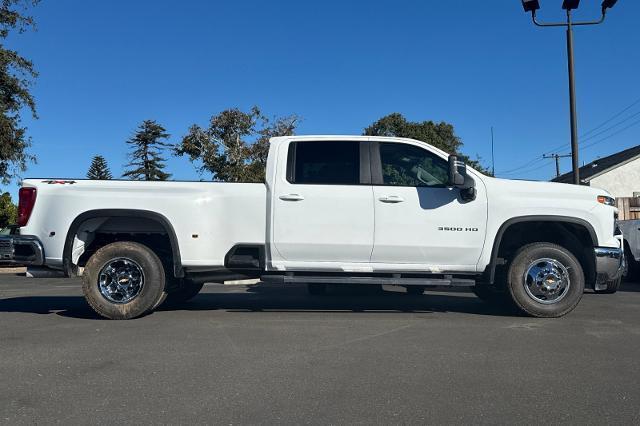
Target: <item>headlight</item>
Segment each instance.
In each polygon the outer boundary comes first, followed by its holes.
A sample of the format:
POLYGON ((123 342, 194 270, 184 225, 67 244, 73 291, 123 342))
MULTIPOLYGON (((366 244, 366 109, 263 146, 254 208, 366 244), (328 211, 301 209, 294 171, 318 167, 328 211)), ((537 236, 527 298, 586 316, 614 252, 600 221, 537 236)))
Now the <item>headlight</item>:
POLYGON ((614 198, 609 196, 601 195, 597 197, 597 201, 600 203, 611 206, 616 207, 616 203, 614 198))

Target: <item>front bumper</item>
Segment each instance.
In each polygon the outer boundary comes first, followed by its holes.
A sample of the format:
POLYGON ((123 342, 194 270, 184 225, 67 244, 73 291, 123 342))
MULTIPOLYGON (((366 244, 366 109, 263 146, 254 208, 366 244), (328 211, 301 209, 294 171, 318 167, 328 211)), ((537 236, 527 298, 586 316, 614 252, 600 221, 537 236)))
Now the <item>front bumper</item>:
POLYGON ((616 248, 602 247, 597 247, 594 249, 596 262, 596 275, 595 290, 603 290, 607 288, 607 283, 618 279, 622 276, 624 269, 624 254, 622 241, 620 241, 620 247, 616 248))
POLYGON ((25 235, 9 235, 5 236, 0 236, 0 261, 26 265, 40 266, 44 264, 44 250, 42 244, 37 237, 25 235))

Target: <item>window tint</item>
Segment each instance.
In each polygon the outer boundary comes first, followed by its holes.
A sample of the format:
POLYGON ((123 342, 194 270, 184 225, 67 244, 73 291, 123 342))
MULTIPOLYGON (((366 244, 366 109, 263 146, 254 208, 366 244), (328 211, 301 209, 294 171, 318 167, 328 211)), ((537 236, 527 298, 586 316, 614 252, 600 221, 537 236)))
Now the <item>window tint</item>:
POLYGON ((435 186, 439 187, 447 185, 448 180, 448 163, 441 158, 423 149, 413 145, 398 143, 380 143, 380 154, 382 166, 383 182, 386 185, 401 186, 435 186))
POLYGON ((359 156, 360 150, 358 141, 320 141, 316 142, 296 142, 289 145, 289 181, 298 184, 338 184, 355 185, 359 184, 360 168, 359 156))

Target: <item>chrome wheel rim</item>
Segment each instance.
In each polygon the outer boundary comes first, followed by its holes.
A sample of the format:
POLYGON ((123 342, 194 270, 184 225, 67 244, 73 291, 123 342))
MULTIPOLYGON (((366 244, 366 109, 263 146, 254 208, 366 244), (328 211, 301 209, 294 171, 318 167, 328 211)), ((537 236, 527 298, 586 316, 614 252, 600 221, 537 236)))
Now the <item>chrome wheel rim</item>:
POLYGON ((528 295, 537 302, 544 304, 552 304, 557 303, 566 296, 570 287, 570 278, 568 270, 564 265, 555 259, 545 258, 541 258, 531 262, 524 275, 524 286, 528 295))
POLYGON ((121 304, 127 303, 133 300, 140 294, 144 285, 144 274, 142 269, 135 261, 125 258, 119 258, 109 261, 100 271, 98 277, 98 285, 100 292, 105 299, 112 303, 121 304))

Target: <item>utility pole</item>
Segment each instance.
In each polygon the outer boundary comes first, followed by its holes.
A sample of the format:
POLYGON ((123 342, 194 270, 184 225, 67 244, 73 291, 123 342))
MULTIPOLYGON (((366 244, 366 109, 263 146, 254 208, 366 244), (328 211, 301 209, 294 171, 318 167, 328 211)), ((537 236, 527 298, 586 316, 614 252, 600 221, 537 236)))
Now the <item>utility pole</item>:
POLYGON ((572 157, 572 155, 570 154, 561 155, 556 153, 557 154, 543 154, 543 158, 547 159, 551 159, 551 158, 555 159, 556 171, 556 177, 560 177, 560 168, 559 159, 562 158, 572 157))
MULTIPOLYGON (((570 118, 571 149, 572 157, 573 183, 577 185, 580 185, 579 170, 579 152, 577 126, 577 116, 575 94, 575 83, 573 39, 573 34, 571 14, 571 9, 567 7, 567 46, 568 64, 569 84, 570 118)), ((556 158, 556 164, 558 164, 557 157, 556 158)))
POLYGON ((579 171, 579 157, 577 115, 575 95, 574 53, 573 44, 573 26, 580 26, 601 24, 605 19, 607 10, 611 8, 616 4, 617 0, 603 0, 601 8, 601 16, 600 20, 575 22, 572 19, 571 12, 579 6, 580 0, 563 0, 562 8, 566 11, 566 22, 545 23, 537 20, 536 13, 539 8, 539 0, 522 0, 523 7, 526 12, 531 12, 533 22, 536 26, 543 27, 566 27, 569 83, 570 111, 570 122, 572 159, 573 179, 573 184, 580 184, 579 171))

